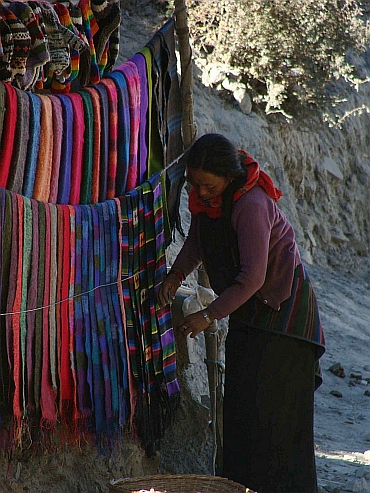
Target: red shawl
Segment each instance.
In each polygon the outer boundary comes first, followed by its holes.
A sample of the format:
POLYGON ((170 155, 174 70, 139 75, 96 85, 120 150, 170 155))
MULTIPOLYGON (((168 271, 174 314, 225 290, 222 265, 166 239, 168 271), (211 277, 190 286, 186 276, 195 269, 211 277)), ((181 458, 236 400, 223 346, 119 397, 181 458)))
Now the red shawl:
MULTIPOLYGON (((264 172, 260 168, 259 164, 246 152, 240 149, 237 153, 244 155, 243 166, 247 171, 247 180, 243 186, 234 193, 233 201, 234 203, 245 193, 256 185, 262 187, 271 198, 276 201, 283 195, 281 191, 276 188, 271 178, 264 172)), ((190 191, 189 200, 189 209, 191 213, 196 215, 204 211, 209 217, 214 218, 222 217, 222 195, 206 201, 202 200, 197 194, 194 188, 190 191)))

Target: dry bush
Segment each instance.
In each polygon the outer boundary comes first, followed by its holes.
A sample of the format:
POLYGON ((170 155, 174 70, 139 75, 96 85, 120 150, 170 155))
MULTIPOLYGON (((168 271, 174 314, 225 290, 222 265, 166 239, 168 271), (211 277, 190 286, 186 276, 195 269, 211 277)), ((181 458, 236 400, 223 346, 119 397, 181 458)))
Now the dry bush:
POLYGON ((263 103, 266 113, 292 111, 293 107, 317 105, 327 101, 328 96, 325 91, 325 85, 329 82, 343 78, 350 83, 356 83, 356 69, 347 61, 347 54, 351 51, 359 54, 365 51, 368 40, 368 24, 365 13, 368 2, 359 3, 353 0, 241 0, 235 1, 219 0, 188 0, 189 27, 194 48, 201 56, 205 56, 211 61, 218 61, 241 69, 241 81, 245 83, 251 92, 255 103, 263 103))

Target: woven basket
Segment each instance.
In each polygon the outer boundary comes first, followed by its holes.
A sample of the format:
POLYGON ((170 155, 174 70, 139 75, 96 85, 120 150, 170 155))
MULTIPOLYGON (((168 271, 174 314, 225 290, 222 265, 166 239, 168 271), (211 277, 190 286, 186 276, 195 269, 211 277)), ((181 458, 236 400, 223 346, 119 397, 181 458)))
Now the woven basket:
POLYGON ((124 493, 239 493, 254 493, 253 491, 240 484, 219 476, 203 475, 191 475, 161 475, 133 478, 125 478, 113 481, 109 485, 111 489, 124 493))

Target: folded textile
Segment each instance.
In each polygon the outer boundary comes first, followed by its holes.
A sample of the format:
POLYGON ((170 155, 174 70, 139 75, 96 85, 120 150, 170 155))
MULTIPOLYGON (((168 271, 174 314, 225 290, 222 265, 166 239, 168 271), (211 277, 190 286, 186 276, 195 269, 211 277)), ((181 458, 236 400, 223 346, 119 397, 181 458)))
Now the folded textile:
POLYGON ((73 111, 73 131, 72 154, 71 185, 69 201, 70 204, 79 204, 80 200, 82 175, 82 167, 84 144, 84 133, 85 129, 84 108, 82 98, 78 92, 68 94, 69 99, 71 100, 73 111))
POLYGON ((34 185, 36 177, 37 164, 41 130, 41 111, 42 105, 40 97, 38 95, 27 92, 29 99, 29 138, 26 161, 24 173, 22 194, 30 198, 33 196, 34 185))
POLYGON ((33 194, 33 198, 37 200, 47 202, 50 194, 50 184, 52 168, 53 152, 53 128, 52 107, 51 98, 47 95, 39 95, 41 102, 41 114, 40 137, 36 173, 33 194))
POLYGON ((16 131, 17 111, 18 113, 17 104, 17 94, 15 88, 8 83, 4 83, 6 94, 6 104, 7 112, 6 110, 3 126, 3 132, 1 141, 0 156, 0 161, 1 165, 0 170, 0 187, 6 188, 8 180, 10 169, 16 131))
POLYGON ((50 183, 50 192, 48 202, 53 203, 57 203, 58 194, 58 190, 60 166, 62 149, 63 122, 62 115, 62 106, 61 102, 59 98, 53 95, 49 95, 52 106, 53 130, 53 150, 52 167, 50 183))
POLYGON ((91 190, 91 203, 95 203, 99 201, 100 160, 101 146, 101 128, 102 124, 101 109, 101 105, 98 91, 92 87, 87 87, 81 92, 85 91, 90 94, 93 115, 92 119, 93 131, 92 141, 93 147, 92 163, 91 190))
POLYGON ((127 188, 127 182, 130 154, 130 111, 128 89, 126 79, 122 72, 115 70, 106 76, 115 82, 118 96, 118 124, 117 147, 117 164, 116 183, 115 196, 117 197, 124 194, 127 188))
POLYGON ((136 53, 130 60, 136 64, 140 81, 140 123, 139 136, 138 151, 139 155, 138 160, 139 164, 138 175, 138 185, 146 181, 148 168, 147 163, 148 152, 147 135, 148 110, 148 82, 146 60, 142 53, 136 53))
POLYGON ((22 193, 22 191, 27 154, 29 135, 29 120, 30 116, 29 109, 29 98, 26 92, 15 88, 17 96, 17 120, 14 138, 12 158, 10 168, 7 184, 7 188, 17 193, 22 193))
POLYGON ((117 159, 117 148, 118 126, 118 98, 116 86, 112 80, 108 78, 101 79, 100 83, 106 87, 108 98, 109 126, 109 145, 108 162, 107 185, 107 199, 111 199, 115 197, 116 189, 117 159))
POLYGON ((134 189, 138 183, 138 150, 140 121, 140 81, 137 67, 134 62, 128 61, 118 67, 116 70, 122 72, 126 79, 128 89, 130 113, 130 155, 127 182, 127 191, 134 189))
POLYGON ((59 177, 58 194, 57 198, 58 204, 69 204, 72 176, 72 161, 73 139, 74 117, 74 113, 71 99, 66 95, 57 95, 61 102, 62 108, 62 119, 63 123, 62 142, 62 147, 60 167, 59 177))

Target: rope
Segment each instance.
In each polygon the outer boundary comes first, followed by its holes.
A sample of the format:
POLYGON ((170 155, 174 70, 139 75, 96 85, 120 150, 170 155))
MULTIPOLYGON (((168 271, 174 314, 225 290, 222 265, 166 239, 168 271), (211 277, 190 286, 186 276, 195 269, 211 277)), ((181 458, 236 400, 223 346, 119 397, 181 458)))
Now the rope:
MULTIPOLYGON (((43 305, 32 309, 17 311, 12 312, 0 313, 0 316, 16 315, 17 314, 28 313, 52 307, 71 300, 88 294, 95 291, 95 290, 110 286, 116 285, 120 282, 124 282, 135 277, 147 271, 143 270, 131 276, 123 277, 119 280, 111 283, 102 284, 91 289, 63 299, 47 305, 43 305)), ((154 286, 158 287, 160 283, 154 286)))

